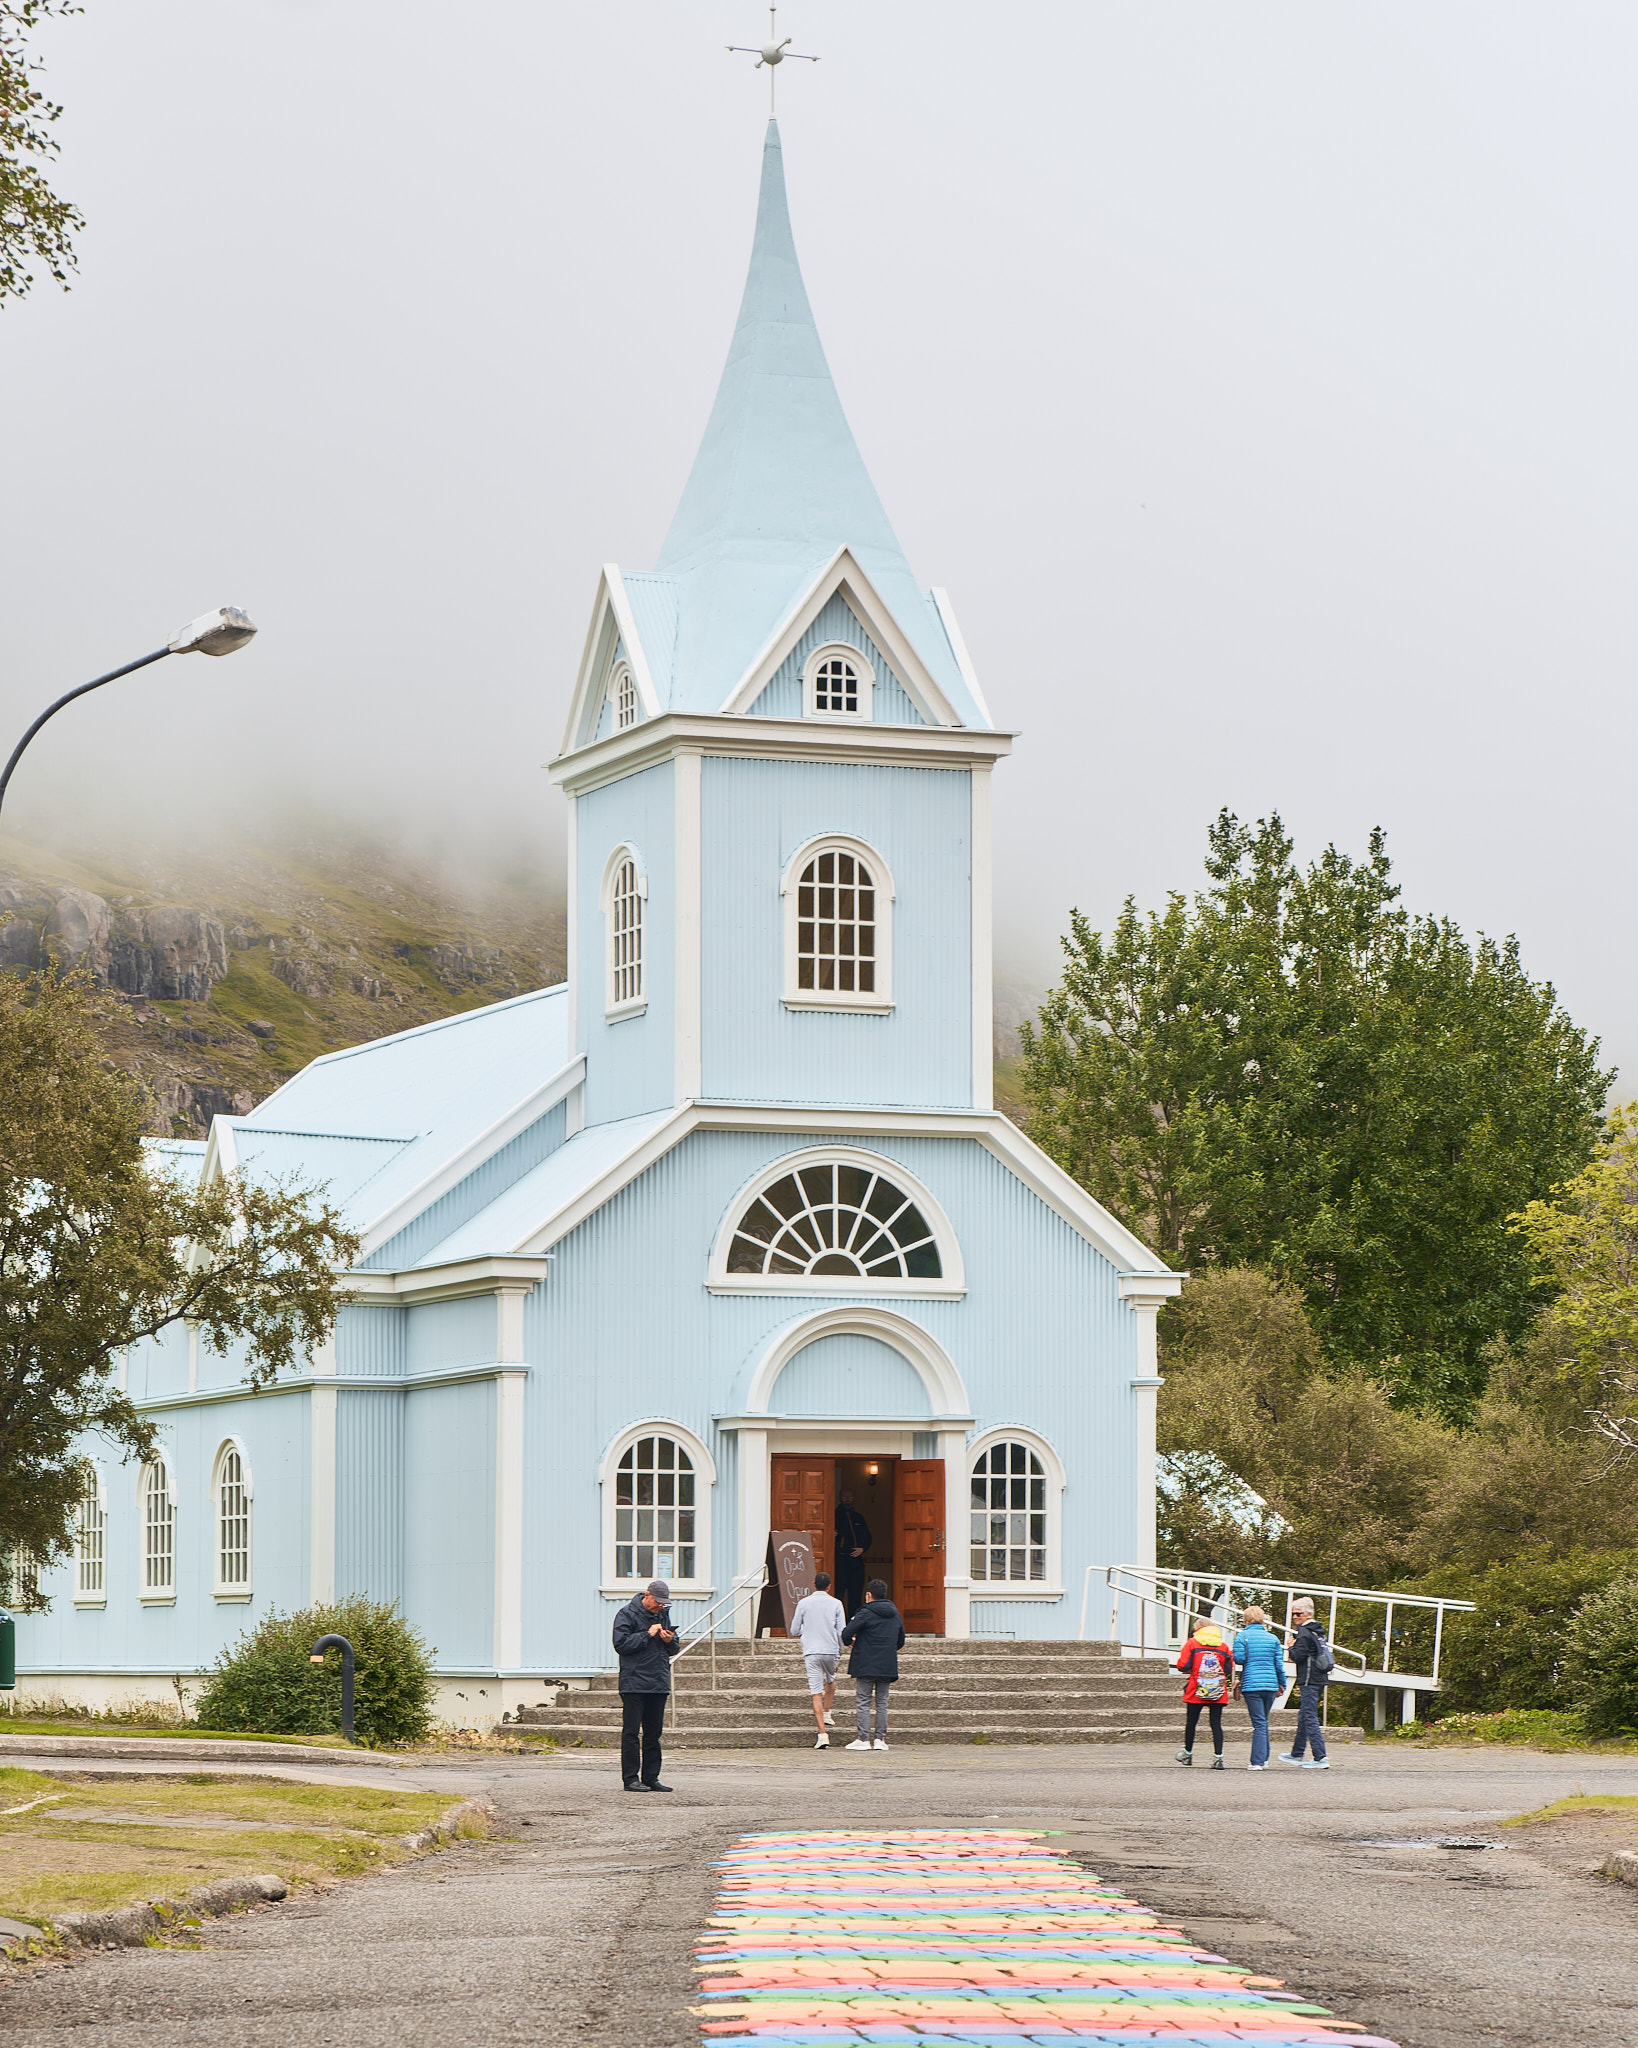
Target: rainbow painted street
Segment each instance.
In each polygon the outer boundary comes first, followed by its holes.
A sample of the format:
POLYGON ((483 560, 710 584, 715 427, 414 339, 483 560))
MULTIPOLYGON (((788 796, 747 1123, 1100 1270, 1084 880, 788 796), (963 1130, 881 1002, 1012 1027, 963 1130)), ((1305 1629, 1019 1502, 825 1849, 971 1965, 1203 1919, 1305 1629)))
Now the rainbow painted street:
POLYGON ((739 2037, 775 2048, 938 2042, 961 2048, 1160 2043, 1167 2048, 1395 2048, 1387 2043, 1200 1949, 1036 1834, 1020 1831, 779 1832, 744 1836, 726 1854, 717 1911, 700 1949, 702 2031, 708 2040, 739 2037))

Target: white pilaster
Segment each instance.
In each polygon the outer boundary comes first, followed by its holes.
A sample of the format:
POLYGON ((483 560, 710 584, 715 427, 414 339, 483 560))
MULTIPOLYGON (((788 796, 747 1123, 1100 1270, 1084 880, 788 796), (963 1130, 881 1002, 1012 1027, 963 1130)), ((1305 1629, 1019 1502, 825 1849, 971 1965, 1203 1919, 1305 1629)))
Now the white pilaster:
POLYGON ((972 1107, 986 1112, 993 1108, 993 950, 991 820, 991 783, 989 770, 975 767, 970 773, 971 803, 972 1098, 972 1107))
POLYGON ((945 1634, 949 1637, 967 1637, 971 1634, 968 1526, 969 1492, 966 1430, 941 1430, 938 1435, 938 1456, 944 1461, 945 1475, 944 1555, 945 1559, 945 1634))
POLYGON ((674 1097, 680 1103, 695 1099, 702 1093, 702 1058, 701 755, 697 752, 679 752, 673 761, 675 834, 674 861, 674 971, 675 993, 674 1053, 674 1097))
MULTIPOLYGON (((337 1388, 333 1385, 316 1384, 309 1390, 310 1468, 309 1604, 333 1603, 336 1591, 337 1403, 337 1388)), ((318 1353, 314 1353, 313 1372, 335 1372, 333 1344, 328 1368, 321 1367, 318 1353)))
MULTIPOLYGON (((514 1370, 501 1372, 496 1379, 496 1438, 494 1560, 494 1657, 497 1672, 517 1671, 522 1661, 523 1633, 522 1598, 524 1463, 524 1405, 526 1372, 514 1370)), ((516 1302, 521 1333, 521 1297, 500 1296, 502 1321, 509 1301, 516 1302)))
MULTIPOLYGON (((771 1513, 769 1435, 766 1430, 742 1429, 738 1433, 738 1558, 737 1579, 760 1576, 765 1560, 771 1513)), ((755 1601, 740 1604, 736 1611, 735 1632, 745 1635, 754 1634, 755 1601)))
POLYGON ((1156 1561, 1156 1440, 1158 1391, 1163 1382, 1158 1371, 1157 1316, 1164 1303, 1179 1294, 1187 1276, 1180 1273, 1134 1273, 1120 1275, 1119 1288, 1137 1322, 1134 1370, 1131 1385, 1134 1395, 1134 1539, 1130 1561, 1136 1566, 1152 1570, 1156 1561))
MULTIPOLYGON (((566 840, 566 946, 565 969, 567 1016, 566 1059, 573 1059, 579 1046, 578 996, 579 992, 578 953, 579 943, 578 890, 578 795, 569 794, 566 840)), ((580 1092, 583 1100, 584 1081, 580 1092)), ((573 1114, 572 1101, 569 1114, 573 1114)))

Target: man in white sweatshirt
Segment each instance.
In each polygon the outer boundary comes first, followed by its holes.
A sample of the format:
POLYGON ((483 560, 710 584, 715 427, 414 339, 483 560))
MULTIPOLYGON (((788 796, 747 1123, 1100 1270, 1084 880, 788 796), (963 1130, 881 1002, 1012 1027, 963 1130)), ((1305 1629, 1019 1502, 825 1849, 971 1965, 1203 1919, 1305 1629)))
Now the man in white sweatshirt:
POLYGON ((815 1573, 815 1591, 799 1600, 791 1618, 790 1635, 800 1640, 817 1728, 816 1749, 828 1749, 835 1687, 845 1615, 842 1603, 830 1594, 831 1577, 822 1571, 815 1573))

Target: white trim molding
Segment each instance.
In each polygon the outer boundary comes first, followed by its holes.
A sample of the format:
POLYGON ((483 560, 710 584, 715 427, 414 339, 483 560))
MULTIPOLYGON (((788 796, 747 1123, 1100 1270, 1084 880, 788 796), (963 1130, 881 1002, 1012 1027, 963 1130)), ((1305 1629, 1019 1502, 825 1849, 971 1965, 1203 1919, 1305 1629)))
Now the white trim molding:
POLYGON ((692 1100, 702 1092, 703 1057, 702 880, 702 758, 698 751, 683 749, 673 760, 674 861, 672 940, 674 1003, 673 1093, 678 1103, 692 1100))
POLYGON ((910 1421, 911 1428, 925 1430, 937 1424, 968 1420, 970 1404, 962 1375, 944 1348, 920 1325, 890 1310, 858 1304, 813 1311, 798 1317, 775 1331, 765 1346, 751 1374, 744 1410, 746 1417, 769 1418, 772 1414, 772 1397, 780 1374, 797 1354, 811 1344, 831 1335, 862 1335, 896 1350, 915 1370, 928 1394, 931 1417, 910 1421))
POLYGON ((896 889, 888 863, 878 850, 867 842, 844 832, 815 835, 799 846, 786 865, 781 878, 784 947, 783 1002, 786 1008, 882 1014, 892 1011, 893 911, 896 889), (874 898, 872 976, 875 986, 871 991, 803 989, 799 985, 800 892, 806 868, 828 852, 852 857, 869 871, 874 898))
POLYGON ((600 1593, 627 1601, 647 1584, 649 1575, 622 1579, 615 1571, 615 1543, 616 1477, 620 1459, 633 1444, 645 1436, 667 1436, 689 1455, 695 1475, 695 1573, 687 1579, 668 1579, 674 1596, 693 1598, 708 1596, 714 1588, 711 1573, 712 1526, 717 1469, 708 1445, 693 1431, 673 1419, 656 1416, 638 1420, 624 1427, 606 1448, 596 1473, 601 1497, 601 1548, 600 1593))
POLYGON ((967 1446, 961 1555, 970 1569, 971 1533, 971 1482, 978 1457, 1000 1442, 1019 1442, 1040 1459, 1046 1481, 1046 1581, 998 1581, 970 1579, 970 1597, 974 1600, 1060 1600, 1064 1595, 1062 1568, 1062 1498, 1067 1482, 1066 1469, 1053 1444, 1036 1429, 1018 1424, 1002 1424, 984 1429, 967 1446))
MULTIPOLYGON (((604 921, 604 1018, 607 1023, 642 1015, 647 1009, 648 934, 646 908, 649 890, 646 867, 639 849, 628 840, 613 847, 606 861, 599 891, 599 905, 604 921), (634 894, 635 966, 635 992, 625 996, 618 995, 616 977, 622 966, 615 960, 617 934, 614 923, 617 881, 628 865, 632 869, 634 894)), ((631 963, 626 963, 625 970, 629 975, 631 963)))
POLYGON ((850 642, 833 640, 816 647, 807 657, 802 670, 803 716, 807 718, 851 723, 872 722, 875 669, 863 652, 850 642), (836 659, 845 661, 854 674, 856 704, 854 709, 820 708, 817 701, 820 666, 836 659))
POLYGON ((833 1298, 867 1291, 871 1297, 956 1298, 966 1293, 963 1255, 946 1211, 924 1182, 889 1154, 842 1145, 802 1148, 759 1167, 737 1192, 723 1214, 708 1259, 706 1285, 713 1294, 818 1295, 833 1298), (938 1251, 941 1270, 939 1279, 871 1278, 861 1275, 783 1275, 731 1272, 727 1264, 740 1219, 766 1189, 803 1168, 842 1165, 879 1176, 913 1201, 930 1227, 938 1251))

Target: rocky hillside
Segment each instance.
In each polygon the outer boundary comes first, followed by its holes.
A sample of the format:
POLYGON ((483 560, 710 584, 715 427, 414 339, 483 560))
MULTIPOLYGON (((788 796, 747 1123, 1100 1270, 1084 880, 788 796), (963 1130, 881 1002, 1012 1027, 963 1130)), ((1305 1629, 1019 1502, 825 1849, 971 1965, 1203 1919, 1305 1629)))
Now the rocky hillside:
POLYGON ((242 1114, 316 1054, 401 1030, 561 979, 565 960, 561 892, 536 876, 457 878, 426 868, 402 852, 312 844, 291 848, 215 846, 208 853, 56 854, 9 839, 0 842, 0 971, 28 971, 50 960, 88 972, 103 993, 94 1010, 110 1057, 141 1082, 154 1134, 203 1136, 214 1113, 242 1114))

